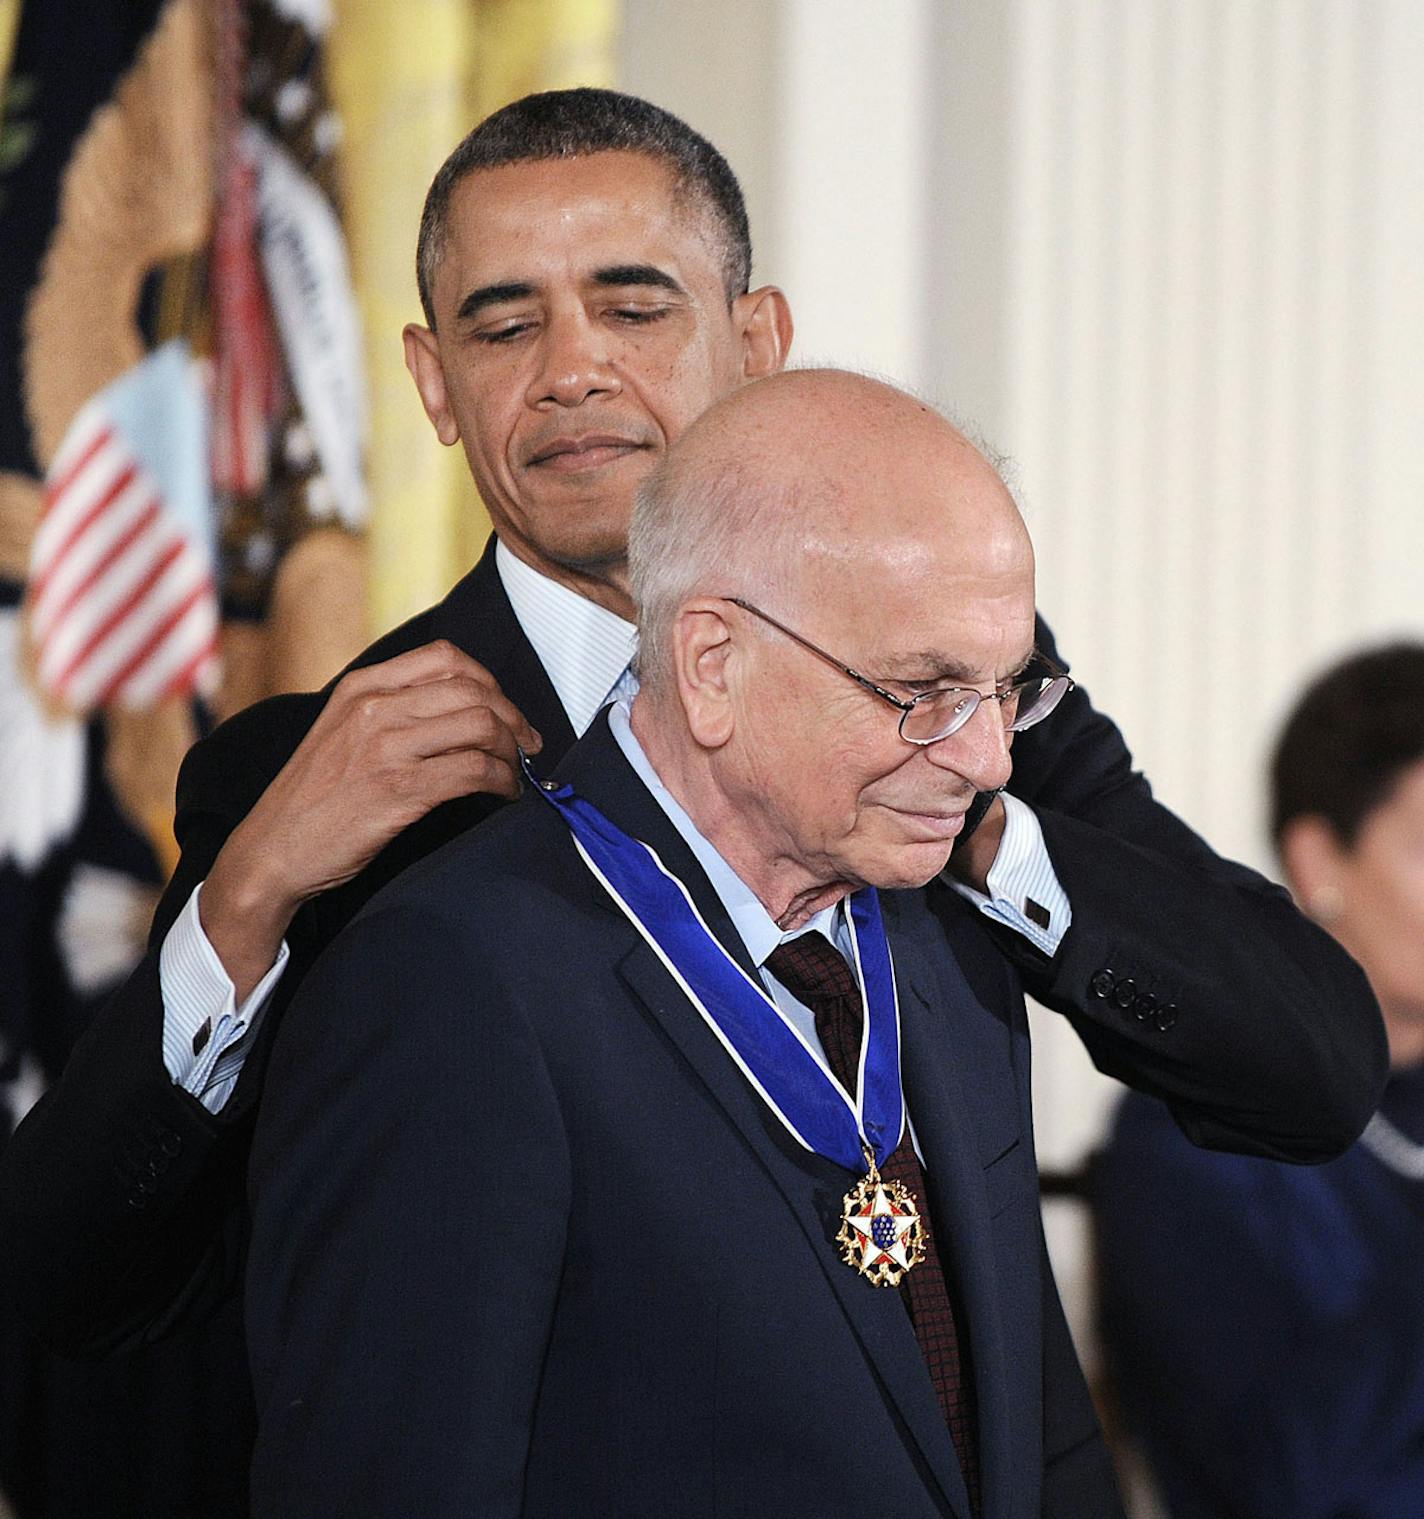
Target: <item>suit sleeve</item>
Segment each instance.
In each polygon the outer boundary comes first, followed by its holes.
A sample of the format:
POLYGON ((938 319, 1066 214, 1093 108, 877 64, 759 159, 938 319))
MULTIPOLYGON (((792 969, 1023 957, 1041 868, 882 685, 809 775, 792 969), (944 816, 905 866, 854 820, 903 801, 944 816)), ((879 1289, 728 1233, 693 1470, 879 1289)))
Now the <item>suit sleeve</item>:
MULTIPOLYGON (((1049 720, 1017 737, 1011 790, 1037 811, 1052 864, 1072 903, 1073 923, 1051 960, 1012 932, 996 931, 999 944, 1016 963, 1031 996, 1070 1019, 1101 1071, 1165 1100, 1182 1128, 1197 1144, 1298 1161, 1318 1161, 1339 1153, 1358 1136, 1376 1106, 1387 1072, 1387 1052, 1379 1012, 1363 973, 1337 943, 1297 911, 1284 891, 1243 866, 1225 860, 1154 798, 1145 777, 1135 771, 1120 732, 1078 688, 1049 720)), ((1040 625, 1040 645, 1053 653, 1052 635, 1040 625)))
POLYGON ((250 1355, 260 1415, 252 1492, 255 1519, 279 1516, 515 1516, 522 1510, 523 1472, 537 1386, 558 1287, 570 1197, 570 1166, 563 1124, 540 1049, 501 985, 498 963, 469 949, 473 927, 442 924, 432 913, 379 902, 333 943, 288 1011, 271 1064, 252 1160, 253 1226, 247 1296, 250 1355))
POLYGON ((241 1246, 240 1206, 253 1103, 261 1078, 261 1049, 255 1049, 235 1095, 218 1118, 173 1083, 162 1058, 163 1008, 158 969, 162 939, 197 884, 205 878, 223 844, 295 745, 288 736, 307 698, 282 698, 235 719, 191 750, 180 772, 176 824, 181 860, 155 914, 147 954, 77 1043, 59 1080, 27 1115, 0 1155, 0 1286, 50 1346, 69 1355, 105 1355, 160 1336, 178 1324, 201 1321, 219 1306, 235 1285, 241 1246))

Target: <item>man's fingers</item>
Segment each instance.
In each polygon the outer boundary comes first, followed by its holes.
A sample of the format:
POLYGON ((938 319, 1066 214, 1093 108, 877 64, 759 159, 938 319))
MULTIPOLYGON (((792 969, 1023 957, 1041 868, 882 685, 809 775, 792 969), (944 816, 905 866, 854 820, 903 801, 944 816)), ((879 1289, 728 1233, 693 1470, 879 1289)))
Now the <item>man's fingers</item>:
POLYGON ((514 704, 495 687, 481 688, 460 677, 453 677, 447 680, 429 683, 390 695, 393 720, 421 722, 458 712, 489 712, 493 721, 512 735, 512 741, 532 753, 542 747, 542 738, 514 704))
POLYGON ((346 673, 337 684, 336 690, 356 694, 395 689, 461 676, 473 680, 482 685, 498 689, 497 682, 485 667, 446 640, 437 640, 382 661, 361 667, 346 673))
POLYGON ((517 800, 521 790, 520 776, 516 765, 482 750, 461 750, 434 756, 422 761, 420 768, 422 796, 430 807, 454 798, 471 794, 489 794, 517 800))
POLYGON ((482 752, 500 760, 513 769, 518 767, 516 747, 520 737, 489 707, 458 710, 429 717, 410 729, 406 736, 414 756, 425 759, 460 751, 482 752))
POLYGON ((355 711, 373 728, 397 724, 464 707, 489 707, 529 753, 542 749, 542 737, 504 694, 488 671, 452 645, 438 642, 345 676, 336 689, 342 699, 339 706, 333 696, 333 720, 339 720, 342 709, 355 711))

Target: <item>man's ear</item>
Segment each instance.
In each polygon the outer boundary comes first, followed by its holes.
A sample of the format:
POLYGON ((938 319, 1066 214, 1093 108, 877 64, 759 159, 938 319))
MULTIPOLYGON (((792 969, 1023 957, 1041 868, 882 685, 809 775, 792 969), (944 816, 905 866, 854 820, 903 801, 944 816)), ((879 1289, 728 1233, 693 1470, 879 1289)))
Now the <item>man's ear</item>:
POLYGON ((404 327, 402 334, 406 366, 414 381, 426 413, 441 443, 449 447, 459 440, 459 429, 449 405, 445 379, 436 335, 425 327, 411 322, 404 327))
POLYGON ((775 286, 764 286, 738 297, 733 304, 733 315, 740 331, 743 350, 742 377, 747 380, 763 378, 780 372, 786 364, 793 337, 793 322, 789 304, 783 292, 775 286))
POLYGON ((700 746, 710 749, 720 748, 731 736, 734 726, 733 680, 731 631, 723 616, 720 602, 705 599, 687 603, 679 610, 672 629, 674 676, 689 731, 700 746))
POLYGON ((1342 890, 1343 852, 1333 830, 1325 818, 1314 814, 1294 817, 1283 829, 1279 844, 1280 856, 1292 891, 1303 910, 1323 926, 1339 916, 1345 904, 1342 890))

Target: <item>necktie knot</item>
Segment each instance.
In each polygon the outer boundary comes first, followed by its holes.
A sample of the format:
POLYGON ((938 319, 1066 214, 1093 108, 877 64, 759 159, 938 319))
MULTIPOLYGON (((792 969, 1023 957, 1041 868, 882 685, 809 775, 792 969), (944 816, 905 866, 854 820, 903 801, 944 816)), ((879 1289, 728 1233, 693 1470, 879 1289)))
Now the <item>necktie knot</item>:
POLYGON ((844 957, 821 932, 810 932, 782 943, 766 960, 766 967, 787 990, 800 1001, 810 1005, 821 998, 852 998, 859 1002, 859 988, 854 973, 844 957))
POLYGON ((858 983, 847 961, 822 933, 811 932, 783 943, 767 959, 766 966, 782 985, 811 1011, 829 1068, 846 1091, 853 1096, 856 1092, 862 1029, 862 1005, 858 983))

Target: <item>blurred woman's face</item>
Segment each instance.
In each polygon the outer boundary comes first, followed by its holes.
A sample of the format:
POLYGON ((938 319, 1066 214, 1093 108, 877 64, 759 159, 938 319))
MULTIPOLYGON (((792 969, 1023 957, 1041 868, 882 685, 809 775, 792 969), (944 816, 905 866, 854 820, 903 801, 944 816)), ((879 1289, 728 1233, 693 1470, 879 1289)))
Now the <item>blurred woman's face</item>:
POLYGON ((1389 798, 1368 815, 1352 848, 1339 851, 1335 861, 1338 908, 1326 925, 1363 966, 1391 1026, 1391 1049, 1397 1049, 1395 1021, 1415 1026, 1415 1040, 1424 1040, 1424 760, 1404 771, 1389 798))

